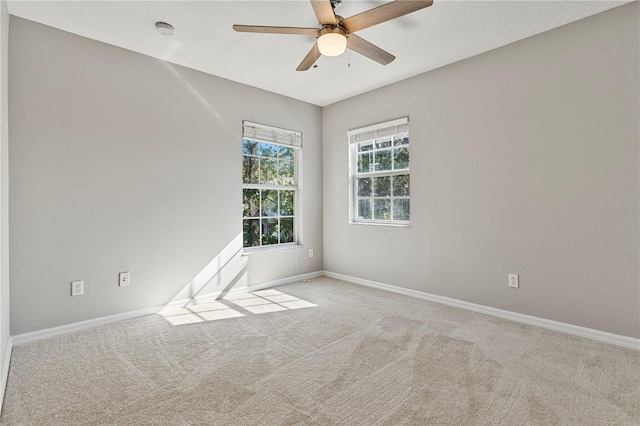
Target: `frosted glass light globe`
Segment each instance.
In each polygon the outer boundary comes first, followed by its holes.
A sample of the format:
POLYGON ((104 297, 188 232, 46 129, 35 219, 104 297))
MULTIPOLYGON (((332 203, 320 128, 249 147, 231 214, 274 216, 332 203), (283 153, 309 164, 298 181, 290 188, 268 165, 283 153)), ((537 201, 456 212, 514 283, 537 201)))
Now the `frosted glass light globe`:
POLYGON ((344 34, 333 32, 327 32, 319 37, 317 41, 318 49, 322 55, 332 57, 341 55, 346 50, 347 44, 347 39, 344 34))

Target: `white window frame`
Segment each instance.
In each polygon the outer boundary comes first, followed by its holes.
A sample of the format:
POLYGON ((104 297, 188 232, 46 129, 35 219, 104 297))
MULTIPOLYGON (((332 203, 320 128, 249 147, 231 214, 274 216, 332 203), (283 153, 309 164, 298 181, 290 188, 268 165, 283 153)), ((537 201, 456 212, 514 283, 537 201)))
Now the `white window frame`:
MULTIPOLYGON (((243 198, 245 189, 270 190, 294 190, 293 238, 292 242, 262 245, 262 216, 257 217, 260 221, 260 245, 251 247, 244 247, 244 221, 251 218, 242 216, 243 252, 248 253, 266 250, 275 250, 300 246, 302 241, 301 187, 302 141, 302 132, 265 125, 245 120, 243 122, 242 145, 244 145, 244 140, 248 140, 293 148, 294 182, 292 186, 267 184, 250 184, 242 182, 243 198)), ((278 214, 268 218, 275 219, 287 218, 291 216, 280 216, 279 205, 278 206, 278 214)), ((262 198, 259 205, 262 206, 262 198)))
MULTIPOLYGON (((370 164, 370 172, 358 172, 358 145, 365 143, 373 143, 373 152, 377 152, 376 141, 397 137, 407 136, 409 140, 407 147, 411 147, 409 131, 409 117, 397 119, 347 131, 349 146, 349 224, 360 224, 394 226, 410 227, 410 220, 393 220, 393 206, 394 200, 401 199, 411 200, 410 192, 408 196, 394 196, 392 187, 390 196, 382 198, 390 200, 390 206, 392 218, 387 220, 373 218, 375 208, 372 204, 372 219, 366 219, 358 216, 358 208, 357 179, 370 177, 372 181, 377 177, 408 175, 410 180, 410 155, 408 169, 393 169, 393 141, 390 149, 391 151, 392 170, 375 171, 375 163, 370 164)), ((359 197, 361 198, 377 199, 373 195, 369 197, 359 197)))

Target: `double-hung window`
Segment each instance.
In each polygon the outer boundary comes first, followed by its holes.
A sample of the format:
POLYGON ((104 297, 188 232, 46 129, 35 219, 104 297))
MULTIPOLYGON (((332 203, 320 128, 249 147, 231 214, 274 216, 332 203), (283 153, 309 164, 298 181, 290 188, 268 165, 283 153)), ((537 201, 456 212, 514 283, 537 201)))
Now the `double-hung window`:
POLYGON ((408 118, 400 119, 348 131, 350 163, 350 223, 361 223, 397 225, 410 225, 410 182, 409 159, 409 133, 408 118))
POLYGON ((297 208, 299 193, 297 178, 302 140, 301 132, 282 129, 244 121, 243 126, 242 153, 243 158, 242 175, 243 207, 243 247, 248 248, 294 244, 298 241, 297 208))

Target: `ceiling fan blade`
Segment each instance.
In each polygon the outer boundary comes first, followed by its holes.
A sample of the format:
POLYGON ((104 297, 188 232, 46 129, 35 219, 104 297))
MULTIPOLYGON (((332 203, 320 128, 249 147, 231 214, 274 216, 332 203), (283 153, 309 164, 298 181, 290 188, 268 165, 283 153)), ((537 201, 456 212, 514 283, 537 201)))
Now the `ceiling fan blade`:
POLYGON ((395 56, 359 37, 354 34, 348 34, 348 43, 347 47, 354 51, 363 55, 383 65, 387 65, 395 59, 395 56))
POLYGON ((233 25, 233 29, 238 32, 261 33, 287 34, 302 35, 311 35, 315 36, 318 32, 318 28, 287 27, 265 26, 242 25, 233 25))
POLYGON ((349 32, 352 33, 372 26, 384 22, 388 21, 427 7, 433 5, 433 0, 420 1, 418 0, 396 0, 391 2, 345 19, 341 21, 341 25, 349 32))
POLYGON ((305 57, 296 69, 296 71, 305 71, 309 69, 316 61, 319 56, 321 56, 317 48, 317 44, 315 42, 312 48, 305 57))
POLYGON ((332 6, 330 0, 310 0, 312 6, 317 18, 320 25, 337 25, 337 20, 332 6))

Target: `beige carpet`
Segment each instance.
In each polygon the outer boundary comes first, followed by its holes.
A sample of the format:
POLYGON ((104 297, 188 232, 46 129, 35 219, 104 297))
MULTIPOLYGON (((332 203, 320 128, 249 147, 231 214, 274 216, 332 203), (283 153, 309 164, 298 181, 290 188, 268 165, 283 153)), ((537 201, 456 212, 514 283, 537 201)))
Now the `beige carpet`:
POLYGON ((3 424, 91 425, 108 424, 217 425, 425 425, 429 424, 482 425, 640 425, 640 352, 634 351, 321 277, 307 283, 287 285, 250 297, 212 303, 98 328, 14 348, 1 420, 3 424))

